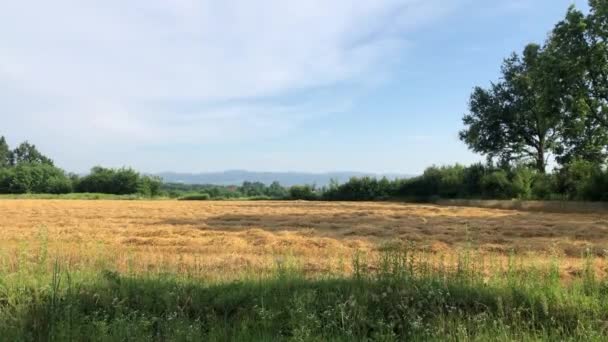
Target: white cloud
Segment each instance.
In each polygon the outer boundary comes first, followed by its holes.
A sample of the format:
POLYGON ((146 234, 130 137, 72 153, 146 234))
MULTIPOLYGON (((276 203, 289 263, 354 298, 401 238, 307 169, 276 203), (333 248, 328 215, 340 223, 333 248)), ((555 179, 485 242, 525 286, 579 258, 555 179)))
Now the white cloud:
POLYGON ((0 2, 0 88, 4 90, 0 99, 6 106, 0 116, 4 133, 17 139, 27 138, 48 146, 74 146, 72 153, 85 159, 65 167, 82 169, 96 162, 95 153, 114 144, 127 143, 143 146, 152 142, 201 143, 229 138, 245 139, 293 128, 313 115, 330 113, 348 104, 349 98, 295 101, 286 106, 280 101, 286 94, 346 82, 361 84, 380 78, 390 69, 390 64, 408 44, 407 34, 445 13, 449 8, 440 0, 392 0, 358 1, 336 0, 268 1, 120 0, 92 1, 61 0, 51 1, 20 0, 0 2))

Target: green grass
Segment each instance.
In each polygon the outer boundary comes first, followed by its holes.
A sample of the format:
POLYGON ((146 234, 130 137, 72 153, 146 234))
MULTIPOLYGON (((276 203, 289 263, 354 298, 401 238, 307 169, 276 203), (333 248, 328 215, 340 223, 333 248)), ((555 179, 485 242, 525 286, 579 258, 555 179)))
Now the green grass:
POLYGON ((579 278, 566 285, 560 282, 556 264, 548 269, 519 269, 515 264, 487 279, 476 271, 475 258, 463 254, 454 268, 434 267, 424 261, 414 262, 413 255, 404 250, 389 250, 370 268, 359 255, 353 257, 353 276, 328 275, 307 278, 296 266, 278 264, 273 276, 256 278, 249 276, 233 282, 209 282, 198 276, 165 273, 121 274, 110 272, 68 271, 58 261, 52 271, 45 271, 44 259, 9 273, 5 266, 0 273, 0 339, 9 341, 322 341, 470 340, 474 341, 605 340, 608 317, 608 284, 596 278, 590 260, 579 278))
MULTIPOLYGON (((57 194, 36 194, 28 193, 26 194, 0 194, 0 200, 5 199, 51 199, 74 200, 171 200, 171 198, 163 196, 151 197, 143 196, 139 194, 119 195, 96 193, 79 193, 57 194)), ((188 201, 220 200, 225 201, 244 201, 267 200, 275 200, 274 198, 266 196, 247 197, 225 198, 224 197, 212 198, 207 194, 185 194, 177 198, 177 200, 188 201)))
POLYGON ((154 199, 166 199, 161 197, 150 198, 137 194, 122 195, 118 195, 98 193, 79 193, 57 194, 36 194, 28 193, 26 194, 0 194, 0 200, 3 199, 52 199, 75 200, 134 200, 147 199, 145 200, 154 199))
POLYGON ((188 195, 184 195, 178 198, 178 200, 183 201, 210 201, 208 200, 215 201, 263 201, 278 200, 282 200, 284 199, 275 198, 268 196, 263 196, 241 197, 212 197, 207 194, 192 194, 188 195))

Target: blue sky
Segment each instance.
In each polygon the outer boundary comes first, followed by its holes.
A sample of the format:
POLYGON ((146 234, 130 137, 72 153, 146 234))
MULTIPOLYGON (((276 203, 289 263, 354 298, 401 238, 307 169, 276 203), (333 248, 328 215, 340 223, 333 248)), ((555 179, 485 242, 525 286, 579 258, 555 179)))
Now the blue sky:
POLYGON ((131 166, 146 172, 173 171, 195 172, 240 169, 263 171, 348 171, 418 173, 431 164, 468 163, 481 160, 456 138, 472 87, 497 79, 501 61, 513 51, 520 51, 527 42, 542 42, 555 23, 563 17, 570 3, 585 9, 585 1, 555 0, 417 0, 333 1, 309 0, 219 1, 169 0, 44 1, 0 1, 0 133, 12 144, 28 139, 68 171, 82 172, 97 164, 108 166, 131 166))

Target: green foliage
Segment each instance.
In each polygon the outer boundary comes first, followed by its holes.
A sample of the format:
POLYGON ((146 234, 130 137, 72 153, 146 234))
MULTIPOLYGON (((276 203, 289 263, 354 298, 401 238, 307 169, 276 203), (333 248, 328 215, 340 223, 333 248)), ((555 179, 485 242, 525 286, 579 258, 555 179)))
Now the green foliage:
POLYGON ((482 193, 481 182, 483 178, 489 171, 487 167, 480 163, 474 164, 468 167, 464 168, 463 173, 463 197, 473 197, 477 195, 482 193))
POLYGON ((512 193, 513 197, 520 199, 528 199, 532 198, 532 190, 533 184, 535 177, 535 172, 529 168, 520 166, 512 170, 511 183, 512 181, 512 193))
POLYGON ((604 162, 607 154, 608 138, 608 54, 607 43, 608 33, 606 29, 608 21, 608 12, 605 0, 593 0, 589 2, 590 10, 587 15, 573 7, 569 9, 564 20, 556 25, 547 44, 550 51, 553 56, 553 69, 555 74, 559 75, 559 82, 555 82, 554 88, 558 93, 561 109, 564 114, 563 137, 564 144, 558 155, 558 159, 563 165, 579 158, 596 163, 604 162))
POLYGON ((138 193, 140 182, 140 175, 135 171, 129 168, 113 169, 98 166, 93 168, 92 167, 90 174, 81 178, 78 182, 76 189, 79 192, 117 194, 117 195, 138 193))
POLYGON ((143 197, 137 194, 123 195, 118 195, 95 193, 77 193, 71 192, 69 193, 58 194, 42 193, 36 193, 14 194, 0 194, 0 199, 50 199, 73 200, 139 200, 143 198, 143 197))
POLYGON ((542 47, 531 43, 524 50, 522 56, 515 54, 505 60, 502 67, 502 79, 487 89, 477 87, 471 95, 469 113, 462 118, 466 128, 460 132, 460 138, 474 151, 505 162, 517 161, 522 162, 531 161, 538 171, 545 172, 547 154, 555 150, 558 139, 558 130, 561 120, 555 99, 551 95, 552 80, 546 76, 551 63, 547 61, 542 47))
POLYGON ((0 169, 0 193, 12 193, 16 194, 23 193, 67 193, 72 191, 71 183, 69 179, 62 170, 55 167, 49 164, 37 164, 21 163, 16 166, 11 168, 0 169))
POLYGON ((551 199, 551 197, 556 191, 556 177, 552 174, 544 174, 538 173, 533 177, 532 188, 532 198, 543 200, 551 199))
POLYGON ((393 184, 388 179, 384 178, 379 180, 369 177, 357 178, 359 177, 353 177, 347 182, 341 185, 333 183, 330 186, 323 194, 323 199, 334 200, 359 201, 381 200, 389 198, 394 193, 393 184))
POLYGON ((10 166, 12 162, 12 155, 4 136, 0 136, 0 169, 5 168, 10 166))
POLYGON ((266 194, 266 187, 264 183, 258 182, 251 182, 245 181, 242 185, 240 189, 241 193, 246 197, 248 197, 261 196, 266 194))
POLYGON ((206 193, 201 193, 203 194, 190 195, 186 195, 179 198, 179 200, 188 201, 201 201, 210 200, 211 198, 211 196, 210 195, 206 193))
POLYGON ((307 185, 295 185, 297 186, 293 186, 289 189, 289 193, 290 199, 297 200, 314 200, 318 199, 318 196, 313 186, 307 185))
POLYGON ((53 161, 49 158, 40 153, 37 149, 35 145, 28 143, 30 142, 25 141, 12 151, 11 156, 11 165, 28 164, 47 164, 53 166, 53 161))
POLYGON ((64 175, 60 176, 54 176, 49 178, 46 182, 46 189, 45 193, 54 194, 65 194, 73 192, 73 186, 72 182, 69 178, 64 175))
POLYGON ((590 192, 593 178, 597 175, 601 173, 601 169, 599 165, 589 161, 579 160, 574 160, 561 169, 557 175, 558 187, 561 192, 567 194, 571 200, 572 199, 580 200, 585 199, 590 192))
POLYGON ((210 199, 216 200, 235 199, 267 199, 272 200, 289 198, 289 194, 288 190, 275 181, 268 186, 260 182, 245 182, 240 186, 236 186, 230 185, 226 186, 218 185, 192 184, 170 183, 161 184, 161 192, 167 193, 170 198, 181 198, 202 195, 208 195, 210 199))
POLYGON ((537 170, 544 172, 547 156, 552 153, 561 167, 579 160, 585 160, 597 164, 605 163, 608 152, 608 7, 605 0, 590 0, 588 15, 571 5, 564 19, 558 23, 542 46, 534 44, 528 45, 521 56, 514 54, 503 62, 501 79, 487 89, 476 87, 471 96, 469 112, 463 119, 466 128, 460 134, 461 139, 474 151, 507 162, 533 162, 537 170))
POLYGON ((489 198, 507 199, 512 198, 513 194, 513 188, 508 176, 507 172, 503 170, 497 170, 486 175, 482 178, 481 183, 482 193, 484 197, 489 198))
POLYGON ((141 176, 138 182, 138 193, 144 196, 151 197, 156 197, 161 195, 162 179, 157 176, 141 176))
POLYGON ((12 181, 14 178, 14 169, 10 168, 0 168, 0 194, 5 194, 10 193, 11 185, 12 181))
POLYGON ((275 181, 276 182, 271 183, 271 185, 266 188, 264 192, 264 195, 275 199, 284 199, 288 197, 289 195, 288 190, 282 186, 281 186, 279 182, 275 181))
POLYGON ((446 166, 438 167, 434 166, 427 168, 421 176, 401 181, 397 181, 399 184, 395 195, 399 197, 407 198, 430 199, 434 197, 449 198, 462 198, 479 196, 481 192, 480 186, 482 177, 486 173, 486 169, 483 165, 477 164, 470 167, 465 167, 457 164, 453 166, 446 166))

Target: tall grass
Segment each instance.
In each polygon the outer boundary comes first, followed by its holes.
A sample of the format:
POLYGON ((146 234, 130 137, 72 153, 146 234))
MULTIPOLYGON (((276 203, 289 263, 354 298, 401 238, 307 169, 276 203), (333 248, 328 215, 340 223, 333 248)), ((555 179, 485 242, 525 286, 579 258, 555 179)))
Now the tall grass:
MULTIPOLYGON (((455 261, 437 259, 424 252, 401 247, 387 246, 377 259, 358 252, 352 257, 352 275, 327 274, 314 277, 306 276, 297 261, 278 261, 275 272, 269 276, 248 276, 236 281, 206 281, 199 275, 173 272, 119 273, 113 271, 73 270, 59 260, 54 260, 42 250, 34 261, 23 260, 23 266, 0 269, 0 339, 8 341, 190 341, 262 340, 331 341, 464 340, 605 340, 608 317, 608 284, 595 275, 592 256, 588 255, 586 265, 579 276, 565 283, 560 278, 557 259, 547 268, 521 268, 513 257, 505 267, 497 265, 491 275, 483 272, 485 260, 471 250, 464 251, 455 261)), ((44 231, 39 236, 41 249, 46 249, 44 231)))

